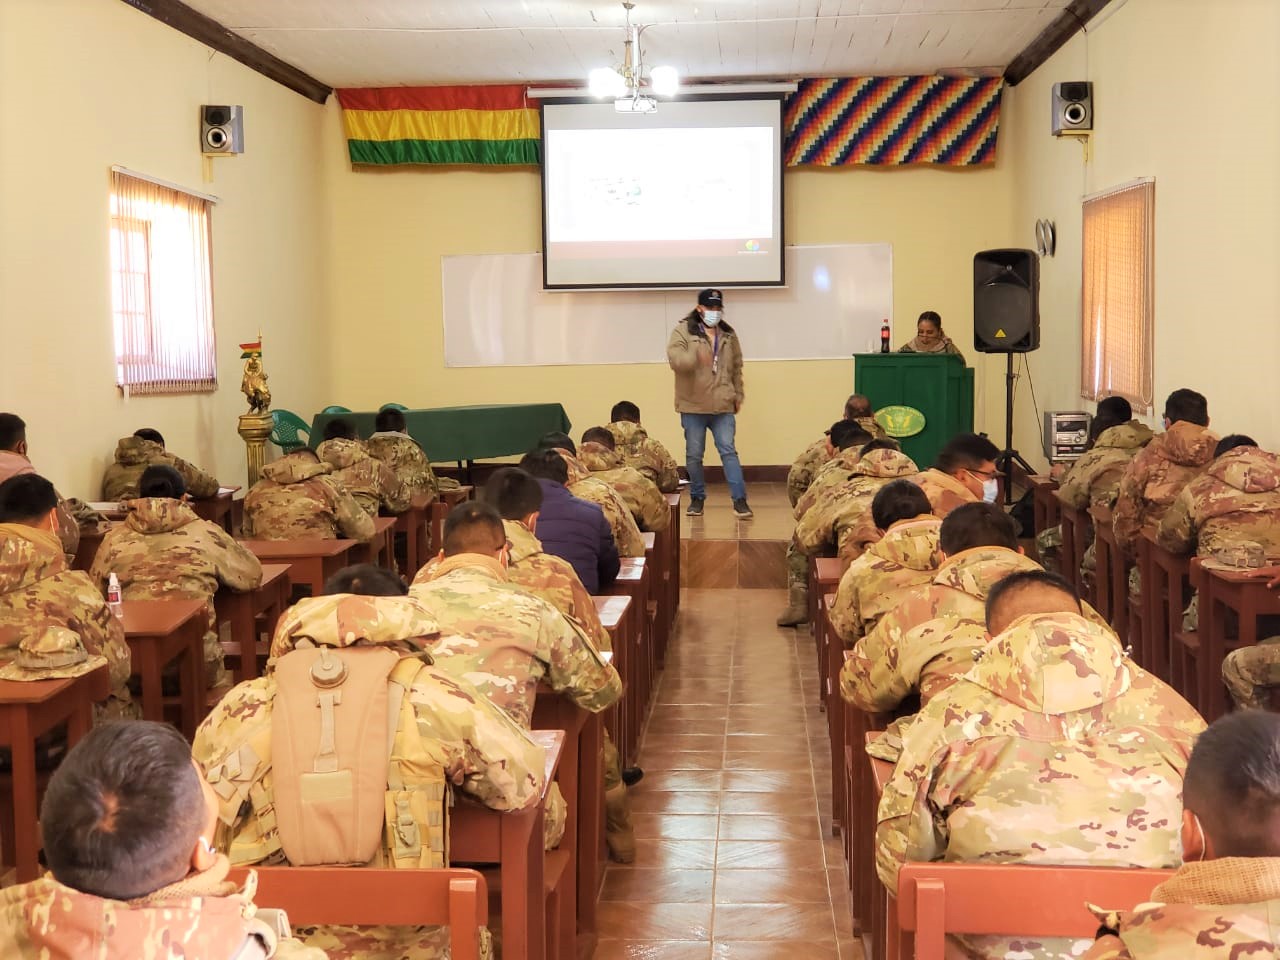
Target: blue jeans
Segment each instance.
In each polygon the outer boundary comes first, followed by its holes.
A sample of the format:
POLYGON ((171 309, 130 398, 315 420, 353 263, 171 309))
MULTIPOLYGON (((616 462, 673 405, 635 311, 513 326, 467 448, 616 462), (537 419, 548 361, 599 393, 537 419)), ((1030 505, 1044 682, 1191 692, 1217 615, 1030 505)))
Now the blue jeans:
POLYGON ((703 461, 706 440, 705 433, 709 429, 722 462, 732 499, 746 499, 746 489, 741 466, 734 444, 736 421, 733 413, 710 414, 680 413, 681 421, 685 436, 686 467, 689 475, 691 498, 704 499, 706 495, 704 478, 703 461))

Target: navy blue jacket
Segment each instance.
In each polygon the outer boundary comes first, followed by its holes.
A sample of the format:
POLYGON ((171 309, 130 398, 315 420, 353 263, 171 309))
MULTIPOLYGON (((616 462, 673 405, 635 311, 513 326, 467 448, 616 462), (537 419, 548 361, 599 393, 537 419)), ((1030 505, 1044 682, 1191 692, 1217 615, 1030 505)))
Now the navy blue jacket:
POLYGON ((589 593, 595 594, 615 581, 620 568, 619 556, 610 525, 598 505, 573 496, 564 485, 552 480, 539 478, 543 499, 536 526, 536 534, 546 552, 563 558, 571 564, 589 593))

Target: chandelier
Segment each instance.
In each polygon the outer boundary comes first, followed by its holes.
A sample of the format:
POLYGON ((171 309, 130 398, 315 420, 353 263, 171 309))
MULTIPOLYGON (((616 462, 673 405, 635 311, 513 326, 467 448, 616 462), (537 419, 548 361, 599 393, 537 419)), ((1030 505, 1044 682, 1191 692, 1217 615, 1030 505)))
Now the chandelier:
POLYGON ((622 4, 626 13, 623 63, 617 68, 608 67, 592 69, 588 76, 589 92, 599 98, 614 97, 615 111, 630 113, 653 113, 657 108, 657 101, 649 94, 668 97, 675 95, 678 89, 679 81, 677 69, 670 66, 656 66, 645 77, 643 52, 640 47, 640 34, 643 28, 631 25, 631 13, 636 3, 625 0, 622 4))

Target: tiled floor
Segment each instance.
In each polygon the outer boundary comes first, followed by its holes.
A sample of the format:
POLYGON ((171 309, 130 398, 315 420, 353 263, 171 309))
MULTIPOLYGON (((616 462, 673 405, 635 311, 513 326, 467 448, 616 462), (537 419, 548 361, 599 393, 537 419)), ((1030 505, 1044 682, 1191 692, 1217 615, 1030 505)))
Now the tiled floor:
POLYGON ((635 864, 608 866, 600 910, 600 960, 862 960, 861 946, 853 939, 845 896, 839 839, 827 836, 821 824, 830 822, 830 757, 823 714, 817 708, 816 664, 810 634, 772 626, 785 597, 781 590, 685 590, 674 639, 640 754, 647 776, 632 792, 638 850, 635 864))

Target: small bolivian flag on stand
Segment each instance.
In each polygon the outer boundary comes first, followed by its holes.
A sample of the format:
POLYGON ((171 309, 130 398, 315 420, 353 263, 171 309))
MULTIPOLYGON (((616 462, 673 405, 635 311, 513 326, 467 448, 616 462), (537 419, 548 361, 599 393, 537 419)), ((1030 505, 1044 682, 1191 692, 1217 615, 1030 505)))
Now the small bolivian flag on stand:
POLYGON ((525 85, 507 85, 337 89, 352 164, 395 165, 415 164, 532 165, 540 164, 540 127, 538 110, 525 94, 525 85))
POLYGON ((261 357, 262 351, 261 339, 255 342, 238 344, 242 350, 241 359, 249 359, 255 357, 261 357))

